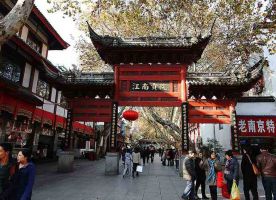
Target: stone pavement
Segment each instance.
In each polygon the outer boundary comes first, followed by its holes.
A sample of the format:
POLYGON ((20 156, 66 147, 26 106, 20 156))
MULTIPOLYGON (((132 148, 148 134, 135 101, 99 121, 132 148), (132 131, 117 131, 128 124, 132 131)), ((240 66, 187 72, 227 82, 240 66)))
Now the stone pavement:
MULTIPOLYGON (((104 176, 105 163, 104 160, 96 161, 77 160, 75 163, 75 170, 73 173, 65 174, 60 174, 56 172, 56 163, 37 165, 37 173, 36 180, 33 192, 33 196, 32 200, 179 200, 185 186, 185 182, 182 178, 178 176, 174 167, 162 166, 159 158, 157 155, 154 164, 146 164, 144 171, 139 177, 135 178, 130 177, 122 178, 122 175, 114 176, 104 176)), ((263 189, 261 183, 259 183, 260 199, 265 199, 263 195, 263 189)), ((207 195, 209 195, 209 188, 206 187, 207 195)), ((219 199, 223 199, 220 196, 219 199)))

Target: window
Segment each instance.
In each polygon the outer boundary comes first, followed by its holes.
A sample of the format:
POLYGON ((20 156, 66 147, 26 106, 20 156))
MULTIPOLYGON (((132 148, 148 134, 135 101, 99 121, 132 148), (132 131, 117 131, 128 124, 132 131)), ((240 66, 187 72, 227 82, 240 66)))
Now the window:
POLYGON ((20 66, 14 63, 7 59, 5 59, 1 57, 0 60, 1 60, 0 65, 0 76, 1 76, 13 82, 20 84, 21 69, 20 66))
POLYGON ((63 94, 61 94, 60 105, 61 106, 64 108, 68 107, 67 106, 67 102, 66 99, 63 94))
POLYGON ((50 88, 49 84, 44 81, 39 79, 37 84, 37 88, 36 93, 40 96, 48 100, 50 99, 50 88))
POLYGON ((31 32, 29 32, 27 40, 27 44, 32 48, 39 53, 43 52, 42 51, 42 42, 38 40, 36 36, 31 32))

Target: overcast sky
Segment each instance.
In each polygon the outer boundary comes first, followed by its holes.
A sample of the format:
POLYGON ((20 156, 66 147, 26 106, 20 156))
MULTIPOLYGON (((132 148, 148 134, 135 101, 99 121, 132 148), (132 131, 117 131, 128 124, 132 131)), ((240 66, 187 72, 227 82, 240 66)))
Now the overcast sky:
POLYGON ((60 51, 49 51, 48 58, 54 65, 62 65, 66 67, 67 68, 71 68, 72 64, 74 64, 78 65, 78 55, 76 51, 74 49, 75 42, 81 33, 77 30, 76 26, 73 21, 73 20, 68 17, 63 17, 62 13, 56 12, 58 13, 48 13, 47 10, 49 7, 46 0, 36 0, 35 3, 38 8, 52 25, 55 29, 66 42, 70 44, 70 48, 69 46, 66 50, 60 51))

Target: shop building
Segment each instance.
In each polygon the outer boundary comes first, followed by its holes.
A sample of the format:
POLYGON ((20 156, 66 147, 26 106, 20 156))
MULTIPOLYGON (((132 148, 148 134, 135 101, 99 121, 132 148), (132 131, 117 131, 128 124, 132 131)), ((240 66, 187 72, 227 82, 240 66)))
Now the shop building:
MULTIPOLYGON (((1 142, 9 142, 13 144, 14 148, 31 148, 35 157, 40 158, 53 158, 56 154, 57 148, 63 148, 64 132, 67 113, 66 106, 66 102, 62 94, 62 85, 59 79, 61 72, 47 58, 49 50, 65 50, 69 45, 60 36, 39 10, 34 6, 27 22, 18 33, 2 45, 0 53, 0 138, 1 142)), ((85 140, 90 140, 92 137, 93 129, 89 126, 75 121, 73 125, 74 137, 74 143, 76 148, 85 148, 85 140)), ((0 15, 5 16, 14 5, 13 1, 5 1, 0 3, 0 15)))
POLYGON ((236 120, 237 130, 239 135, 240 145, 249 145, 256 151, 258 151, 260 145, 264 145, 268 146, 271 152, 272 153, 276 154, 276 132, 275 128, 276 122, 276 102, 275 97, 270 96, 264 97, 261 96, 257 97, 244 97, 238 101, 237 106, 236 114, 237 114, 236 120))

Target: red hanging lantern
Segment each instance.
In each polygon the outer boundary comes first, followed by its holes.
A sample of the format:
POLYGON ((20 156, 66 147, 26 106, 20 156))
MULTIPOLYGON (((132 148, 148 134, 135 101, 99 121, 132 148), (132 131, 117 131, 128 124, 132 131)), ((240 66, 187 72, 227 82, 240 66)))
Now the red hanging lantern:
POLYGON ((133 110, 128 110, 123 113, 123 118, 130 121, 136 121, 134 120, 138 119, 139 114, 137 114, 139 113, 133 110))

